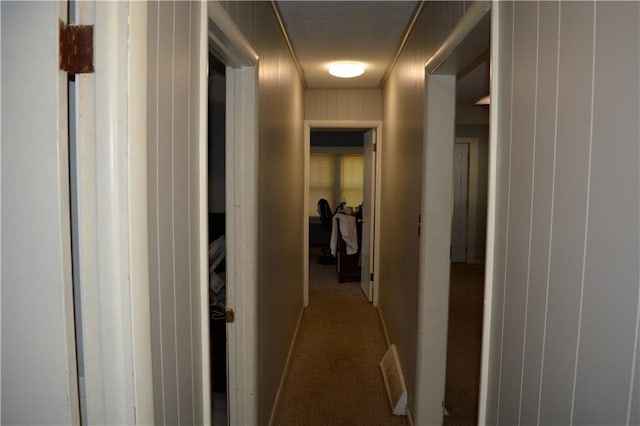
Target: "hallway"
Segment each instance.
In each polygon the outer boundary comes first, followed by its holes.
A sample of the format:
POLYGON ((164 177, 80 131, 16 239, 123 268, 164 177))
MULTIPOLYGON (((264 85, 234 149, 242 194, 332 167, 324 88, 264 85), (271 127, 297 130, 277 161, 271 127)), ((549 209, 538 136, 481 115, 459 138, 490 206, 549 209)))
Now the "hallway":
POLYGON ((384 425, 407 424, 405 417, 392 416, 378 364, 387 347, 378 312, 366 300, 357 282, 337 283, 335 265, 321 265, 317 263, 319 251, 312 248, 310 252, 309 279, 310 302, 303 315, 295 345, 291 356, 290 367, 275 416, 275 425, 384 425))

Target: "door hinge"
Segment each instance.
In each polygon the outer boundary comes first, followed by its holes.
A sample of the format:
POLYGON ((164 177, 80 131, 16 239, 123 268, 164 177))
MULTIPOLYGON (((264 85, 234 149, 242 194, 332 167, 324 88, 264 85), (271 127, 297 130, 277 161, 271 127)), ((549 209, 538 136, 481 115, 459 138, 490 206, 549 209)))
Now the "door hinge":
POLYGON ((417 231, 419 237, 421 234, 421 214, 419 214, 418 216, 417 231))
POLYGON ((377 143, 373 143, 372 146, 372 152, 376 152, 377 150, 377 143))
POLYGON ((372 271, 370 274, 370 281, 373 282, 374 280, 374 274, 372 271))
POLYGON ((226 310, 225 316, 226 322, 227 323, 234 323, 235 319, 235 313, 233 309, 228 309, 230 310, 226 310))
POLYGON ((94 73, 93 25, 70 25, 60 21, 59 47, 60 69, 71 74, 90 73, 94 73))

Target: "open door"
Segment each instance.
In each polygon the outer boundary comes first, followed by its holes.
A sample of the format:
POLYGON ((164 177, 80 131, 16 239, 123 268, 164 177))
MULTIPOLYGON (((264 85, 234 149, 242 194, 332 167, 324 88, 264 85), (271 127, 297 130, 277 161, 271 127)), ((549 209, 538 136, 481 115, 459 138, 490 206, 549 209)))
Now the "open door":
POLYGON ((0 6, 1 23, 2 97, 1 227, 2 231, 2 329, 2 377, 1 388, 2 424, 80 424, 74 321, 71 258, 67 107, 67 74, 59 70, 59 42, 60 20, 66 20, 67 12, 66 2, 3 2, 0 6))
POLYGON ((376 134, 376 129, 369 129, 364 136, 364 168, 363 191, 362 236, 361 259, 361 287, 364 293, 371 303, 373 300, 373 292, 374 238, 375 227, 374 226, 375 179, 376 163, 376 152, 375 148, 376 134))

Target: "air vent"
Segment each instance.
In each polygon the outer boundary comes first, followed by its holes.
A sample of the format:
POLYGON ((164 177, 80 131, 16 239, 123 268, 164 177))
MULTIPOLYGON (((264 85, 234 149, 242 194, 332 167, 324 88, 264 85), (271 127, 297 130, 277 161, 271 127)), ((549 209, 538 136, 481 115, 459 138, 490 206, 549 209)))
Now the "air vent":
POLYGON ((391 346, 380 362, 380 366, 391 408, 394 415, 406 415, 407 397, 407 390, 395 345, 391 346))

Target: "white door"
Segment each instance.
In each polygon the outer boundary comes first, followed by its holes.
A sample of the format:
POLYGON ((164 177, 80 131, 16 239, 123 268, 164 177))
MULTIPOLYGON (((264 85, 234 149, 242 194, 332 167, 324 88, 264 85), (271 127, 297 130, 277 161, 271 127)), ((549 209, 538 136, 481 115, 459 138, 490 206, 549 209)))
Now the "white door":
POLYGON ((364 293, 371 303, 373 300, 373 282, 372 278, 374 261, 374 215, 375 209, 373 204, 375 200, 375 184, 376 154, 375 150, 376 130, 372 128, 364 134, 364 164, 363 197, 362 232, 361 263, 361 287, 364 293))
POLYGON ((451 262, 466 262, 467 252, 467 211, 468 189, 468 172, 469 144, 463 143, 456 143, 454 147, 453 176, 453 209, 451 239, 451 262))
POLYGON ((2 97, 1 174, 2 316, 1 388, 2 424, 80 424, 75 344, 71 260, 67 112, 67 74, 59 70, 59 19, 66 20, 66 2, 2 2, 0 6, 1 26, 2 97))

